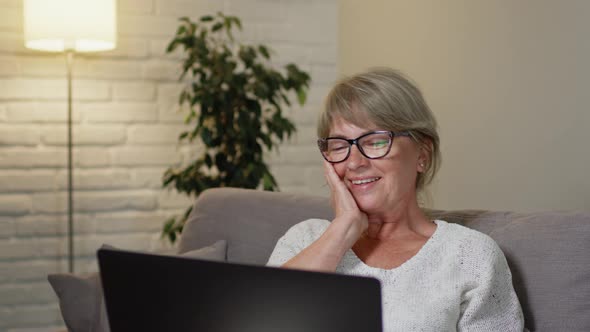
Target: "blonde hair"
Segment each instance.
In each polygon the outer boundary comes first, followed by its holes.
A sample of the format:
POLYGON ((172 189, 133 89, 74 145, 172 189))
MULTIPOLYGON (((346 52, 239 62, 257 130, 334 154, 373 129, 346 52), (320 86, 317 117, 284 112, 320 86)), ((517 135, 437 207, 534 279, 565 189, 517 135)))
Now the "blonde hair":
POLYGON ((361 127, 376 125, 381 129, 393 131, 408 131, 415 142, 428 151, 429 158, 424 168, 424 172, 417 175, 416 184, 417 192, 421 192, 426 186, 431 183, 441 163, 440 144, 436 120, 432 112, 426 103, 420 90, 406 77, 401 72, 388 68, 375 68, 363 73, 342 79, 333 87, 326 100, 324 109, 320 116, 317 131, 319 139, 327 137, 335 119, 339 118, 361 127))

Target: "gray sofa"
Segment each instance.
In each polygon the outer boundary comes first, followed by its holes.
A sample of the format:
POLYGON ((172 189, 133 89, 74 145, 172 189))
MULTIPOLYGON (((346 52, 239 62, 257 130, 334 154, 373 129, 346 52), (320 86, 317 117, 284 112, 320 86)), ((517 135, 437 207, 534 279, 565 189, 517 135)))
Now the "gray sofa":
MULTIPOLYGON (((506 255, 513 275, 513 283, 524 310, 526 327, 532 331, 590 331, 590 212, 557 211, 534 213, 522 213, 475 210, 459 211, 428 211, 433 218, 459 223, 487 234, 496 240, 506 255)), ((277 240, 295 223, 311 217, 332 219, 332 212, 327 198, 303 195, 230 188, 221 188, 205 191, 197 200, 183 232, 179 247, 179 254, 210 245, 219 240, 227 240, 227 261, 254 264, 265 264, 277 240)))

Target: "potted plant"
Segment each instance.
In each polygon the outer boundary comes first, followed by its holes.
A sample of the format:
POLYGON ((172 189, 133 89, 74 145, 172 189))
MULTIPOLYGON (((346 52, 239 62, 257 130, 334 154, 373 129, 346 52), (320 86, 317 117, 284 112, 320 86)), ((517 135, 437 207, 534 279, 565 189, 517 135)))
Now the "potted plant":
MULTIPOLYGON (((279 188, 264 159, 264 153, 278 148, 279 143, 293 134, 296 129, 293 123, 284 116, 284 108, 290 106, 294 97, 303 106, 311 77, 292 63, 285 65, 281 73, 270 66, 271 52, 266 45, 249 45, 238 43, 231 32, 236 28, 242 30, 241 21, 236 17, 219 13, 214 16, 204 16, 195 22, 183 17, 174 37, 167 47, 168 54, 180 48, 183 52, 182 71, 179 80, 186 83, 179 97, 179 104, 189 106, 185 122, 193 129, 182 132, 179 137, 180 142, 202 142, 204 149, 196 159, 189 164, 179 165, 168 168, 163 177, 163 187, 171 187, 190 196, 197 196, 206 189, 216 187, 260 188, 273 191, 279 188)), ((165 222, 162 235, 174 243, 191 211, 190 206, 182 216, 172 217, 165 222)))

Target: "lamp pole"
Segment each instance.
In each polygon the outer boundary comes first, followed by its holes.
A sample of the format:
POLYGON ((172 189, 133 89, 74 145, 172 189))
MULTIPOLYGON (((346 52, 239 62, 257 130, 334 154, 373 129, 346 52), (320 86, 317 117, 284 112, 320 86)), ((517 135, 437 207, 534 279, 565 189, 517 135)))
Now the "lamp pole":
POLYGON ((68 132, 67 139, 68 167, 68 243, 68 271, 73 274, 74 270, 74 236, 73 213, 73 152, 72 117, 72 70, 74 51, 72 50, 66 50, 65 54, 67 71, 67 88, 68 102, 67 100, 68 107, 67 122, 68 132))

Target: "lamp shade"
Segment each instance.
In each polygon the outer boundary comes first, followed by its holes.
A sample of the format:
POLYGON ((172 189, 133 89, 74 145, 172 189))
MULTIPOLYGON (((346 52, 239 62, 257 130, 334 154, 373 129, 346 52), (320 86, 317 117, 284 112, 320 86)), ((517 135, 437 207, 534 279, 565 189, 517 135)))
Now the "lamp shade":
POLYGON ((84 52, 103 51, 113 49, 116 44, 116 0, 24 0, 24 34, 26 47, 37 50, 59 52, 70 50, 78 52, 84 52))

